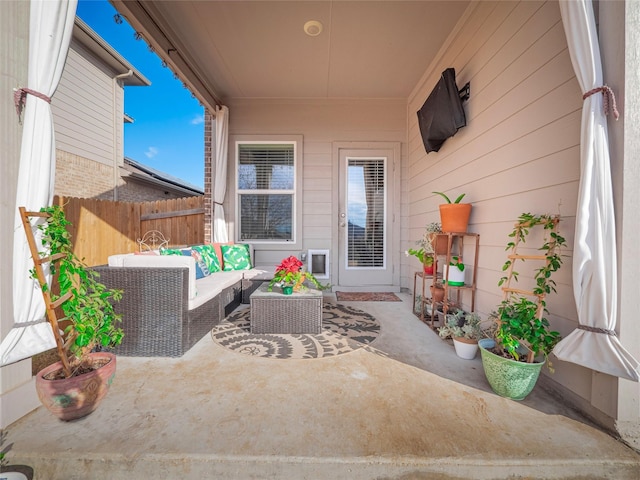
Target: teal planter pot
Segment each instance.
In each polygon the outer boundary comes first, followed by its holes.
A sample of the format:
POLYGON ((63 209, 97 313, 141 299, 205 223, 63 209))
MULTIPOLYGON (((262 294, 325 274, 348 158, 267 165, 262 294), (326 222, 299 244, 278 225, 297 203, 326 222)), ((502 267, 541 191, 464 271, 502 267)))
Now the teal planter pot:
POLYGON ((488 350, 495 346, 494 340, 490 339, 480 339, 479 344, 481 354, 482 362, 486 377, 493 391, 498 395, 516 400, 523 400, 532 390, 536 383, 543 365, 544 361, 536 363, 525 363, 505 358, 494 354, 488 350))

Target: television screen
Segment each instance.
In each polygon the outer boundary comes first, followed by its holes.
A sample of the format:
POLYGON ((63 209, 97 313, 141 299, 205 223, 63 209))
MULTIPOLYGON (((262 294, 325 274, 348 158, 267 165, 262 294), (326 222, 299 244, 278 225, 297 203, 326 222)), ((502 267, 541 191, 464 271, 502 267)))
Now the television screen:
POLYGON ((454 68, 448 68, 443 72, 439 81, 421 108, 417 113, 420 131, 427 154, 439 150, 446 139, 454 135, 461 127, 466 126, 466 119, 460 95, 456 84, 454 68))

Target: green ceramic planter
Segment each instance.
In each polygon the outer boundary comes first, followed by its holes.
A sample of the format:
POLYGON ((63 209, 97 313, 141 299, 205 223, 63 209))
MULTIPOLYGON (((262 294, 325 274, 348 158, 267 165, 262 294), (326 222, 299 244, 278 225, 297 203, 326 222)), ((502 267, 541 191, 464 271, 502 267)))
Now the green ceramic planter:
POLYGON ((493 391, 498 395, 516 400, 523 400, 532 390, 536 383, 543 365, 544 361, 536 363, 524 363, 502 357, 494 354, 488 350, 495 346, 494 340, 490 339, 481 339, 479 343, 481 354, 482 362, 486 377, 493 391))
POLYGON ((286 285, 282 286, 282 293, 285 295, 291 295, 293 292, 293 286, 289 285, 286 285))

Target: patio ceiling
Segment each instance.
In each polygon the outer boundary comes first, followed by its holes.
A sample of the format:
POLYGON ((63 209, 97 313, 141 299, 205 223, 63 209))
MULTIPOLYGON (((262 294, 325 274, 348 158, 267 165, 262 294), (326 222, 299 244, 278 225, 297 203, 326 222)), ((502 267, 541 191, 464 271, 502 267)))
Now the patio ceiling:
POLYGON ((157 52, 209 108, 232 99, 266 98, 309 99, 332 98, 407 98, 468 6, 468 1, 268 1, 109 0, 136 30, 142 33, 157 52), (322 33, 313 37, 305 34, 303 27, 310 19, 322 22, 322 33))

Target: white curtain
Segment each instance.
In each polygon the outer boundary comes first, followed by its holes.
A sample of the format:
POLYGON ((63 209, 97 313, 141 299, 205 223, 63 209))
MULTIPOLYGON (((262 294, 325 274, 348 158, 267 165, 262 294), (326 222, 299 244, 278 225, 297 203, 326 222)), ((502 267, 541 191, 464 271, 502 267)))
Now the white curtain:
MULTIPOLYGON (((607 124, 604 108, 608 98, 599 91, 584 98, 581 135, 581 172, 575 234, 573 268, 574 294, 579 318, 580 326, 557 345, 553 351, 559 359, 581 365, 600 372, 636 381, 640 380, 640 365, 623 347, 615 334, 617 311, 617 257, 607 124)), ((603 79, 600 52, 591 0, 562 0, 559 4, 572 62, 580 86, 584 94, 603 85, 603 79)))
POLYGON ((224 200, 226 192, 227 173, 228 133, 228 109, 226 106, 216 107, 215 122, 215 166, 212 198, 213 196, 213 242, 228 242, 228 238, 227 227, 225 221, 224 209, 222 204, 224 200))
MULTIPOLYGON (((14 326, 0 344, 1 365, 12 363, 49 349, 55 346, 51 328, 44 317, 45 310, 42 295, 36 281, 29 278, 29 270, 33 265, 24 230, 17 207, 24 206, 31 212, 52 204, 55 166, 55 144, 52 115, 49 102, 33 94, 27 94, 25 107, 16 201, 16 214, 14 224, 13 274, 14 326)), ((77 0, 31 0, 30 11, 29 56, 28 65, 28 89, 50 98, 55 92, 63 71, 72 34, 77 4, 77 0)))

